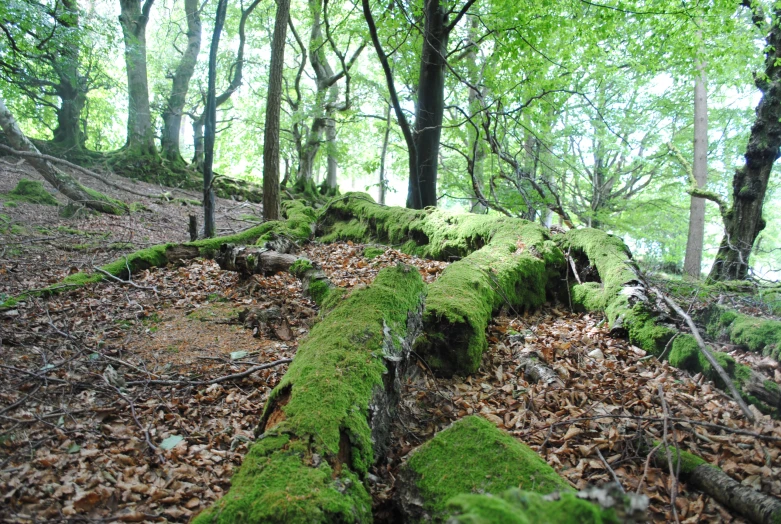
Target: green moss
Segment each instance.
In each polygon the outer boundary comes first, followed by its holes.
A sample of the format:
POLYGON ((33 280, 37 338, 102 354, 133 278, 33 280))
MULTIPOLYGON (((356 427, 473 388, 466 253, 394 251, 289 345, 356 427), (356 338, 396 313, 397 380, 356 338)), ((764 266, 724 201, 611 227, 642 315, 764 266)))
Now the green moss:
POLYGON ((363 252, 363 257, 364 257, 370 260, 382 255, 387 251, 387 249, 378 247, 366 247, 363 252))
POLYGON ((44 188, 41 182, 22 178, 18 182, 15 188, 5 195, 5 200, 16 202, 25 202, 34 204, 38 204, 54 206, 58 205, 57 199, 44 188))
MULTIPOLYGON (((673 461, 673 465, 683 476, 690 475, 698 466, 705 465, 710 467, 714 467, 698 456, 683 450, 676 449, 674 446, 668 446, 662 445, 657 450, 654 457, 657 462, 666 468, 668 463, 667 457, 668 451, 673 461)), ((660 443, 654 441, 654 448, 660 443)))
POLYGON ((480 417, 472 416, 463 418, 419 448, 410 456, 406 465, 424 503, 424 509, 435 518, 447 514, 447 502, 458 495, 474 493, 488 493, 499 494, 510 488, 518 488, 543 494, 559 491, 571 491, 569 484, 563 479, 536 453, 527 446, 480 417))
POLYGON ((620 522, 613 510, 602 510, 598 505, 579 498, 575 493, 563 493, 557 500, 549 500, 537 493, 512 489, 498 496, 460 494, 449 501, 448 509, 454 512, 448 522, 463 524, 491 524, 496 523, 519 524, 587 524, 616 523, 620 522))
POLYGON ((537 307, 545 301, 547 288, 564 263, 564 256, 542 227, 525 220, 485 215, 457 214, 435 209, 415 210, 377 205, 367 194, 349 193, 330 202, 323 214, 325 232, 324 241, 342 240, 369 241, 400 245, 403 252, 444 260, 459 257, 458 261, 451 263, 430 287, 424 317, 426 337, 419 340, 415 348, 431 367, 441 374, 471 373, 477 370, 486 347, 485 330, 493 312, 505 304, 519 310, 537 307))
POLYGON ((374 443, 368 421, 370 417, 369 405, 376 391, 384 386, 383 378, 387 370, 384 357, 401 351, 401 341, 406 335, 408 313, 420 309, 424 288, 421 277, 413 268, 399 266, 382 270, 370 287, 355 291, 312 328, 308 337, 300 345, 293 363, 271 395, 260 425, 264 427, 270 412, 281 408, 285 419, 266 432, 261 440, 254 445, 239 471, 233 478, 230 492, 211 509, 197 518, 196 522, 364 522, 371 520, 371 500, 361 481, 374 461, 374 443), (339 473, 329 465, 338 462, 337 457, 346 460, 339 473), (276 403, 286 397, 287 403, 276 403))
POLYGON ((256 522, 282 523, 367 522, 371 520, 371 499, 356 475, 345 470, 337 476, 327 462, 323 461, 316 467, 311 464, 312 455, 306 447, 299 443, 291 441, 288 435, 265 437, 252 446, 237 474, 233 477, 230 491, 212 507, 200 514, 193 520, 194 524, 256 522))
POLYGON ((298 259, 290 266, 289 271, 290 273, 300 279, 305 273, 313 268, 312 262, 307 259, 302 258, 298 259))
POLYGON ((112 198, 85 186, 81 186, 81 189, 90 196, 92 200, 105 204, 103 211, 115 215, 122 215, 130 212, 130 208, 123 202, 112 198))
POLYGON ((317 213, 311 208, 307 206, 302 202, 297 200, 287 200, 282 202, 282 214, 286 219, 282 221, 271 221, 263 223, 260 227, 262 232, 259 236, 256 243, 257 245, 264 246, 279 237, 285 237, 297 241, 306 241, 310 239, 314 230, 314 225, 317 220, 317 213))
POLYGON ((331 286, 326 281, 320 280, 315 280, 310 283, 308 290, 309 296, 319 305, 323 305, 327 298, 331 290, 331 286))
POLYGON ((716 306, 712 306, 702 315, 707 325, 707 332, 714 337, 726 336, 731 342, 754 352, 761 353, 777 360, 781 359, 781 321, 760 318, 742 314, 716 306))

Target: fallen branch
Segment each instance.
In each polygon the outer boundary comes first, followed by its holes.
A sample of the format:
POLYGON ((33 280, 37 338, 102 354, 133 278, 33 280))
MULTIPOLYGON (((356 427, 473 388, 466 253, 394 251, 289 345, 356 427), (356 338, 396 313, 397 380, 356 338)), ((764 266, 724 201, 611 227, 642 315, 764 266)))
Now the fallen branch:
MULTIPOLYGON (((678 469, 673 467, 672 457, 669 446, 667 446, 668 435, 668 430, 669 412, 666 401, 664 397, 664 390, 662 384, 658 383, 658 392, 663 412, 663 443, 666 451, 665 456, 669 470, 671 479, 670 494, 670 506, 676 523, 680 523, 675 502, 678 490, 678 469)), ((680 459, 680 454, 676 443, 676 450, 680 459)))
POLYGON ((691 331, 701 351, 707 360, 728 388, 732 396, 748 420, 755 422, 756 418, 751 411, 727 373, 714 357, 708 348, 699 331, 691 318, 677 303, 655 288, 651 288, 658 297, 662 300, 680 316, 684 320, 691 331))
POLYGON ((137 289, 142 290, 148 290, 153 292, 158 293, 157 287, 151 286, 153 287, 141 286, 137 284, 128 278, 128 280, 124 280, 94 265, 92 269, 104 275, 109 278, 109 279, 119 283, 129 285, 137 289))
POLYGON ((19 157, 26 158, 35 158, 61 164, 97 180, 112 188, 127 192, 135 195, 147 198, 153 197, 147 194, 135 191, 114 183, 102 176, 90 170, 60 158, 38 152, 30 151, 20 151, 2 144, 0 144, 0 149, 19 157))
POLYGON ((253 367, 245 371, 205 381, 173 380, 158 380, 130 381, 126 384, 129 386, 138 385, 183 385, 198 386, 215 384, 231 380, 243 378, 257 371, 277 366, 283 364, 290 363, 293 359, 287 358, 253 367))

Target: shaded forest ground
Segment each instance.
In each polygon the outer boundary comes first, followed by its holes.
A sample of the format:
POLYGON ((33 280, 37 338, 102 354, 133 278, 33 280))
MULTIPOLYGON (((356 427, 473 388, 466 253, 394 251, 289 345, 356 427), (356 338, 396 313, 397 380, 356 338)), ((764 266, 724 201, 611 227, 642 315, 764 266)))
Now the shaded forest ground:
MULTIPOLYGON (((184 521, 222 495, 246 451, 267 396, 285 372, 286 363, 317 317, 317 306, 303 295, 298 280, 285 273, 243 281, 209 261, 198 260, 182 265, 150 270, 133 277, 133 284, 102 283, 48 298, 32 298, 0 314, 0 518, 9 521, 59 520, 184 521)), ((576 487, 612 480, 614 474, 626 489, 649 495, 653 520, 670 521, 672 492, 682 521, 740 521, 705 496, 676 485, 664 471, 648 461, 643 442, 662 436, 665 415, 690 421, 666 426, 681 447, 698 453, 739 480, 776 496, 781 496, 781 446, 764 443, 741 431, 781 434, 781 424, 764 416, 758 429, 747 425, 735 403, 709 383, 660 363, 626 342, 609 336, 600 316, 569 313, 567 304, 549 304, 537 312, 502 311, 489 328, 491 345, 476 376, 434 380, 422 361, 408 382, 388 461, 369 476, 378 520, 394 519, 392 499, 396 469, 405 454, 459 417, 477 412, 530 445, 576 487), (520 354, 538 351, 564 379, 565 388, 529 383, 518 363, 520 354), (658 393, 660 385, 668 408, 665 412, 658 393)), ((0 294, 11 295, 53 284, 72 272, 98 266, 145 246, 187 239, 187 214, 198 214, 197 195, 138 182, 133 189, 151 194, 132 215, 120 217, 90 215, 62 218, 55 206, 4 201, 0 210, 0 294), (157 198, 164 190, 171 193, 168 200, 157 198)), ((392 249, 373 259, 364 256, 364 246, 342 243, 327 245, 312 243, 301 253, 321 265, 335 284, 351 288, 370 283, 378 270, 401 261, 417 266, 427 281, 435 279, 446 264, 413 258, 392 249)), ((261 217, 258 205, 218 199, 217 226, 220 233, 238 232, 261 217)), ((0 194, 10 191, 22 176, 38 181, 38 175, 0 166, 0 194)), ((738 359, 751 359, 781 380, 778 364, 728 348, 738 359)), ((758 304, 735 299, 738 306, 750 310, 758 304)), ((94 187, 121 199, 114 189, 94 187)))

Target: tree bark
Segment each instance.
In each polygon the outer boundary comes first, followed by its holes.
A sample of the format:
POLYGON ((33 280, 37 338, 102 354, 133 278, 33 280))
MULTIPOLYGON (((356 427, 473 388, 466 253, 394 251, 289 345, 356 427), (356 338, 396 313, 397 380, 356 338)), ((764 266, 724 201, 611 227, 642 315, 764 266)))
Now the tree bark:
POLYGON ((162 114, 163 124, 161 143, 161 150, 163 158, 177 164, 184 164, 180 149, 180 135, 183 112, 190 81, 196 65, 201 43, 201 24, 198 0, 185 0, 185 11, 187 23, 187 46, 174 73, 172 80, 172 88, 162 114))
MULTIPOLYGON (((81 115, 85 105, 87 92, 86 79, 79 74, 79 41, 70 39, 61 47, 59 59, 54 63, 59 82, 55 89, 61 101, 60 106, 57 111, 57 125, 53 134, 53 140, 58 146, 68 149, 81 149, 84 143, 84 135, 81 124, 81 115)), ((63 0, 62 4, 67 13, 58 20, 72 31, 77 31, 79 26, 78 6, 76 0, 63 0)))
POLYGON ((287 29, 290 5, 290 0, 278 0, 272 43, 271 58, 269 72, 268 94, 266 104, 266 117, 264 135, 263 170, 263 211, 265 220, 277 220, 280 216, 279 158, 280 118, 282 95, 282 82, 286 33, 287 29))
POLYGON ((748 274, 748 263, 755 240, 766 224, 762 215, 764 200, 772 167, 781 154, 781 63, 781 29, 778 24, 781 9, 775 9, 772 25, 766 38, 765 69, 763 73, 755 75, 755 84, 763 95, 756 109, 756 119, 751 131, 745 154, 745 165, 736 171, 733 180, 732 206, 725 216, 725 233, 709 276, 713 280, 719 281, 744 279, 748 274))
POLYGON ((387 105, 385 113, 385 129, 383 137, 383 143, 381 153, 379 171, 379 184, 378 203, 384 205, 385 203, 387 187, 386 162, 389 139, 391 120, 391 105, 387 105))
POLYGON ((407 208, 418 209, 437 205, 437 179, 439 150, 444 107, 444 86, 445 60, 448 32, 446 11, 439 0, 426 0, 424 9, 425 23, 418 85, 416 114, 414 135, 417 153, 417 164, 414 176, 409 182, 407 202, 407 208))
MULTIPOLYGON (((693 174, 698 188, 705 188, 707 181, 707 157, 708 141, 707 132, 708 128, 707 105, 707 78, 704 64, 700 62, 697 67, 699 73, 695 81, 694 120, 694 151, 693 174)), ((691 196, 690 215, 688 235, 684 264, 684 275, 696 280, 700 279, 701 271, 705 216, 705 200, 699 197, 691 196)))
POLYGON ((125 58, 127 73, 128 95, 128 112, 126 149, 142 155, 156 155, 149 100, 146 55, 146 27, 149 20, 149 16, 154 0, 145 0, 142 7, 141 0, 120 0, 121 13, 119 19, 122 29, 125 48, 125 58))
POLYGON ((206 124, 203 176, 204 197, 203 201, 204 211, 204 236, 211 239, 215 233, 215 225, 214 216, 215 200, 213 184, 213 166, 216 125, 216 63, 220 37, 226 14, 227 0, 219 0, 216 13, 215 24, 210 51, 205 126, 206 124))
MULTIPOLYGON (((68 175, 57 169, 45 159, 33 156, 26 159, 52 186, 74 202, 81 204, 101 212, 112 214, 123 214, 125 210, 119 201, 112 201, 99 193, 89 190, 68 175)), ((14 149, 25 152, 40 153, 37 149, 22 132, 11 113, 6 107, 2 99, 0 99, 0 126, 9 142, 14 149)))

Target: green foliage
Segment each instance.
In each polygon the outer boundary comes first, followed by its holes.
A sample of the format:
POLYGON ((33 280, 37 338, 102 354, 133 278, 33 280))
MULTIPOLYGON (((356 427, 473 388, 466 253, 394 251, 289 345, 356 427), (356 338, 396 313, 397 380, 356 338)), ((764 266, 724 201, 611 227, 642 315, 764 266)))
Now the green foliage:
POLYGON ((307 259, 301 258, 295 261, 289 268, 289 272, 300 279, 305 273, 313 268, 312 262, 307 259))

